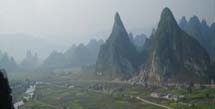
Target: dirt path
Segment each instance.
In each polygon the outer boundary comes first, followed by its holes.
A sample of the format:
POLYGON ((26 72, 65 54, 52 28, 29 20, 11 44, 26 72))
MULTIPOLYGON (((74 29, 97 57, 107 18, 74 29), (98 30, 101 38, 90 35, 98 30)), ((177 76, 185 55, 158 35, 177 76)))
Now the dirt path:
POLYGON ((138 96, 135 98, 143 102, 154 105, 160 107, 167 109, 175 109, 164 105, 159 104, 146 100, 138 96))

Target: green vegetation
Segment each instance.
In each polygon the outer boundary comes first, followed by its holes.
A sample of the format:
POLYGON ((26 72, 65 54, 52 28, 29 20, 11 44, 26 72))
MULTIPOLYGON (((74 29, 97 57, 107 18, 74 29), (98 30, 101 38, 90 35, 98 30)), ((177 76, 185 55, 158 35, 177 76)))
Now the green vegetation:
MULTIPOLYGON (((46 79, 42 85, 38 85, 38 86, 36 90, 35 96, 31 101, 26 103, 21 109, 68 109, 120 109, 146 109, 144 108, 151 109, 162 109, 162 108, 148 104, 145 104, 139 101, 134 98, 132 98, 127 94, 131 93, 135 92, 135 94, 138 93, 133 90, 133 91, 127 90, 123 91, 123 93, 117 92, 100 91, 93 90, 89 90, 89 86, 97 84, 99 82, 93 81, 66 81, 65 76, 61 76, 57 75, 59 76, 54 76, 53 75, 51 79, 46 79), (74 88, 68 88, 69 85, 74 85, 74 88), (59 77, 56 80, 55 77, 59 77)), ((108 86, 107 90, 112 89, 115 87, 124 87, 127 85, 123 83, 118 83, 106 82, 104 83, 108 86)), ((128 86, 128 89, 130 87, 132 86, 128 86)))
MULTIPOLYGON (((204 109, 213 109, 215 102, 215 89, 213 88, 199 87, 201 88, 193 88, 190 94, 187 89, 182 87, 157 87, 145 88, 140 85, 132 85, 128 82, 122 81, 108 81, 94 80, 88 75, 88 76, 83 73, 80 73, 80 69, 75 69, 74 71, 64 70, 59 70, 55 72, 45 73, 47 74, 41 77, 39 72, 37 76, 30 73, 27 75, 24 73, 19 73, 24 77, 21 79, 29 79, 29 81, 35 80, 43 82, 43 84, 38 85, 36 89, 35 96, 30 101, 25 103, 25 105, 20 109, 161 109, 163 108, 150 104, 146 103, 136 99, 137 96, 150 101, 156 103, 167 106, 177 109, 202 109, 204 106, 204 109), (155 99, 150 97, 151 92, 168 93, 173 94, 178 96, 183 95, 186 99, 183 101, 177 102, 169 100, 161 99, 155 99), (103 87, 101 90, 93 88, 92 87, 97 85, 101 83, 103 87)), ((23 94, 21 92, 17 94, 13 94, 15 95, 16 100, 20 100, 23 94)), ((19 82, 19 84, 23 84, 24 87, 26 82, 19 82)), ((13 81, 21 81, 17 79, 13 81)))

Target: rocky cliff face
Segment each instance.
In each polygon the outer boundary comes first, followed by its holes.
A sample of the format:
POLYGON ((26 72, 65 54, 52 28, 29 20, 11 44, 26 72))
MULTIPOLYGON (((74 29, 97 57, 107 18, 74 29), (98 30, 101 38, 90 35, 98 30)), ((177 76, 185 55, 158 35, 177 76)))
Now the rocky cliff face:
POLYGON ((101 47, 99 53, 96 64, 96 69, 97 73, 101 74, 103 77, 111 79, 116 79, 114 78, 121 79, 127 79, 133 76, 136 71, 136 67, 138 64, 137 57, 137 52, 135 47, 131 41, 130 40, 127 32, 124 26, 118 13, 116 13, 115 18, 114 24, 112 30, 112 32, 109 37, 106 41, 101 47))
POLYGON ((148 48, 144 51, 147 56, 145 63, 143 65, 140 78, 144 80, 144 81, 159 82, 163 81, 176 82, 194 81, 197 82, 206 82, 206 81, 208 77, 207 70, 209 66, 210 62, 209 56, 208 55, 206 51, 199 43, 199 42, 180 29, 171 11, 167 8, 165 8, 162 13, 160 19, 158 26, 158 27, 147 43, 146 42, 148 48))

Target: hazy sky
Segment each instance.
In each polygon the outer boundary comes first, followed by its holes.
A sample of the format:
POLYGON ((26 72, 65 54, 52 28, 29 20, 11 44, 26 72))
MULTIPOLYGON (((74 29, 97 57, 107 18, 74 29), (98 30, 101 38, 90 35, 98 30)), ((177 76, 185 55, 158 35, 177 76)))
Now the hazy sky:
MULTIPOLYGON (((178 21, 183 15, 189 18, 194 15, 198 16, 202 19, 206 19, 210 23, 215 21, 215 0, 0 0, 0 33, 18 33, 31 34, 27 37, 38 37, 43 38, 50 41, 53 41, 69 45, 71 45, 76 42, 85 42, 92 38, 107 38, 112 26, 113 22, 113 18, 116 11, 120 13, 122 19, 128 31, 142 32, 149 34, 154 26, 155 27, 158 22, 161 12, 164 7, 169 7, 173 12, 178 21)), ((21 37, 19 35, 12 37, 21 37)), ((13 46, 19 46, 18 44, 13 46)))
POLYGON ((99 37, 97 36, 92 36, 96 33, 110 30, 112 26, 114 13, 117 11, 119 12, 128 30, 137 29, 142 29, 148 32, 147 28, 148 29, 156 25, 159 19, 160 14, 163 8, 167 6, 172 10, 177 19, 184 15, 188 17, 195 15, 205 19, 209 22, 215 21, 215 0, 0 0, 0 32, 7 33, 26 33, 31 34, 37 37, 46 37, 51 38, 55 40, 76 42, 84 39, 87 40, 91 37, 99 37))

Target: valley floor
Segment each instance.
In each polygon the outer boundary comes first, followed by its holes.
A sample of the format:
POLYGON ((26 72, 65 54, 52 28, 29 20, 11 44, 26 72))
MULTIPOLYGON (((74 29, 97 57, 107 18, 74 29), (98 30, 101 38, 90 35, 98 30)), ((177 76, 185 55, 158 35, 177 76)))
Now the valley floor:
MULTIPOLYGON (((96 80, 92 80, 82 75, 74 73, 51 73, 44 76, 39 76, 40 74, 39 72, 36 76, 28 76, 29 81, 39 81, 42 83, 37 86, 34 95, 32 99, 26 102, 24 106, 20 107, 20 109, 215 109, 215 89, 213 88, 196 89, 191 92, 193 93, 189 93, 184 89, 178 89, 174 87, 149 88, 145 88, 139 85, 132 85, 126 82, 106 81, 96 80), (165 94, 170 93, 178 96, 183 95, 186 99, 182 101, 177 101, 151 97, 152 92, 158 92, 161 94, 165 94)), ((15 100, 19 100, 22 99, 23 94, 16 94, 15 89, 14 92, 15 100)))

